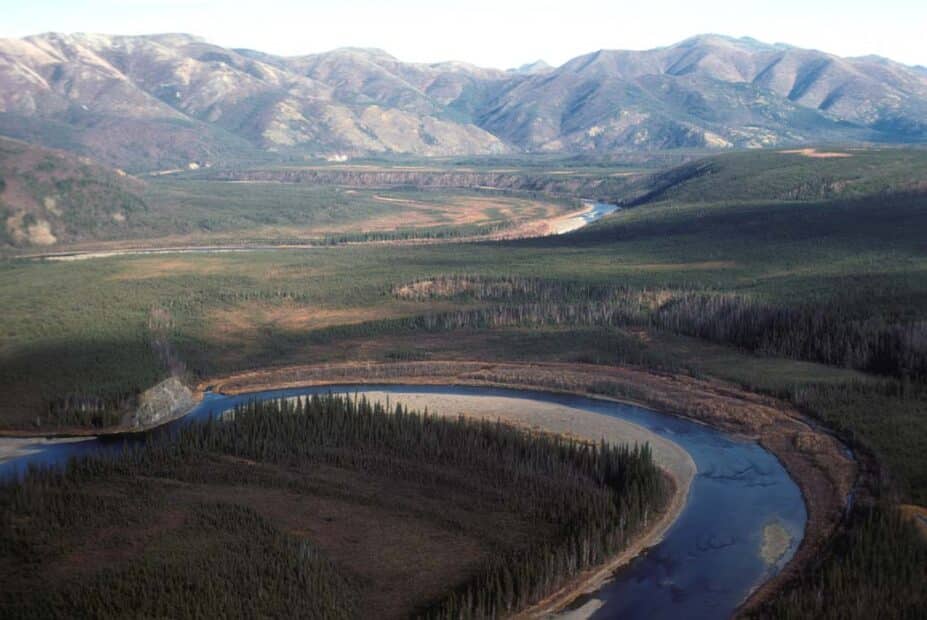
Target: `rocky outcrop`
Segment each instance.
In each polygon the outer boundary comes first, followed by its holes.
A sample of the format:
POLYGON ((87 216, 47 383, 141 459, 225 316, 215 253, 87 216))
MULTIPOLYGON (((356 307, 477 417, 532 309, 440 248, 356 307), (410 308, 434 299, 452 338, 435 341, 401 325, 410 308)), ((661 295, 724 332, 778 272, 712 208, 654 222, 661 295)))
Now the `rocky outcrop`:
POLYGON ((128 415, 124 422, 124 426, 133 429, 144 429, 159 425, 186 414, 196 403, 193 392, 176 377, 172 377, 143 392, 139 399, 139 405, 136 410, 128 415))

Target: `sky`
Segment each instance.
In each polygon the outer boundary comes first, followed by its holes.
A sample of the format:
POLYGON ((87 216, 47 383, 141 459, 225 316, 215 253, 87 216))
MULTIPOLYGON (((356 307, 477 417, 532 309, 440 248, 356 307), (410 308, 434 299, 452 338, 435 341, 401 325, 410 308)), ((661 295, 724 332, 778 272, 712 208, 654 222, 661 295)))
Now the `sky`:
POLYGON ((771 43, 782 42, 848 56, 879 54, 907 64, 927 65, 927 0, 690 0, 681 2, 656 0, 471 0, 464 2, 427 0, 0 0, 0 37, 18 37, 44 32, 97 32, 109 34, 191 33, 224 47, 244 47, 281 55, 309 54, 347 46, 382 48, 403 61, 430 62, 460 60, 487 67, 508 68, 541 59, 557 66, 578 55, 601 49, 647 49, 667 45, 701 32, 750 37, 771 43))

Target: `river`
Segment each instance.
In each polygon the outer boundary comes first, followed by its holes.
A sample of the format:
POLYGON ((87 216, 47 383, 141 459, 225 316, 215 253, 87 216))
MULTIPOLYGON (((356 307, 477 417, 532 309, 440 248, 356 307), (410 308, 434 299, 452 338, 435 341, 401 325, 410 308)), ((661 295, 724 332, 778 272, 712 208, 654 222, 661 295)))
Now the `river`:
MULTIPOLYGON (((533 391, 478 387, 369 385, 365 386, 337 386, 279 390, 232 396, 210 393, 185 417, 152 432, 161 433, 211 417, 249 400, 285 397, 332 391, 363 394, 374 391, 389 393, 393 402, 402 402, 402 394, 450 394, 471 397, 478 412, 480 397, 516 397, 527 407, 538 401, 621 418, 676 443, 691 455, 698 470, 689 490, 686 506, 661 542, 623 568, 597 591, 581 598, 573 606, 581 615, 596 618, 680 618, 703 619, 728 618, 753 590, 783 568, 795 552, 803 536, 807 515, 800 491, 776 457, 752 441, 743 440, 690 421, 627 404, 569 395, 533 391)), ((31 465, 61 465, 74 456, 122 449, 125 442, 140 441, 137 436, 72 440, 62 443, 36 443, 33 452, 0 464, 0 476, 20 476, 31 465)))

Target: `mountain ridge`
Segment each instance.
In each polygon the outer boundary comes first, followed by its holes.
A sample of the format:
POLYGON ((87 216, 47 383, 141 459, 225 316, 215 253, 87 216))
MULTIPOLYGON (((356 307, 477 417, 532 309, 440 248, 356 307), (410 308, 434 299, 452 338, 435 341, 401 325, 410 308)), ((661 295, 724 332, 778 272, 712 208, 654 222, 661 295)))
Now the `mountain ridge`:
POLYGON ((222 48, 194 35, 175 33, 134 36, 47 33, 16 39, 0 39, 0 134, 78 152, 130 170, 155 170, 197 164, 313 157, 341 158, 395 154, 427 156, 503 154, 513 152, 598 152, 690 148, 717 149, 799 145, 823 142, 906 142, 927 140, 927 70, 872 56, 845 58, 818 51, 714 34, 696 35, 672 45, 640 51, 602 49, 572 59, 556 68, 537 61, 513 70, 487 69, 463 62, 406 63, 380 49, 351 47, 298 56, 279 56, 254 50, 222 48))

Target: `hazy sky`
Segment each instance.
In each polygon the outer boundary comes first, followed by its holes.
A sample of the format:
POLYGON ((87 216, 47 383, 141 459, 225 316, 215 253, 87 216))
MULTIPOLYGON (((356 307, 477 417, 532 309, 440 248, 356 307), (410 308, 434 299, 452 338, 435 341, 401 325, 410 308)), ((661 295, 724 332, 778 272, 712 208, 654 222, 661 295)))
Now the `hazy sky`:
POLYGON ((555 65, 573 57, 596 49, 644 49, 666 45, 698 33, 712 32, 817 48, 842 55, 880 54, 909 64, 927 64, 927 0, 691 0, 685 1, 637 0, 628 3, 615 0, 470 0, 462 3, 431 0, 0 0, 0 37, 15 37, 49 31, 136 34, 159 32, 189 32, 226 47, 248 47, 278 54, 304 54, 345 46, 380 47, 406 61, 463 60, 485 66, 508 68, 541 58, 555 65))

